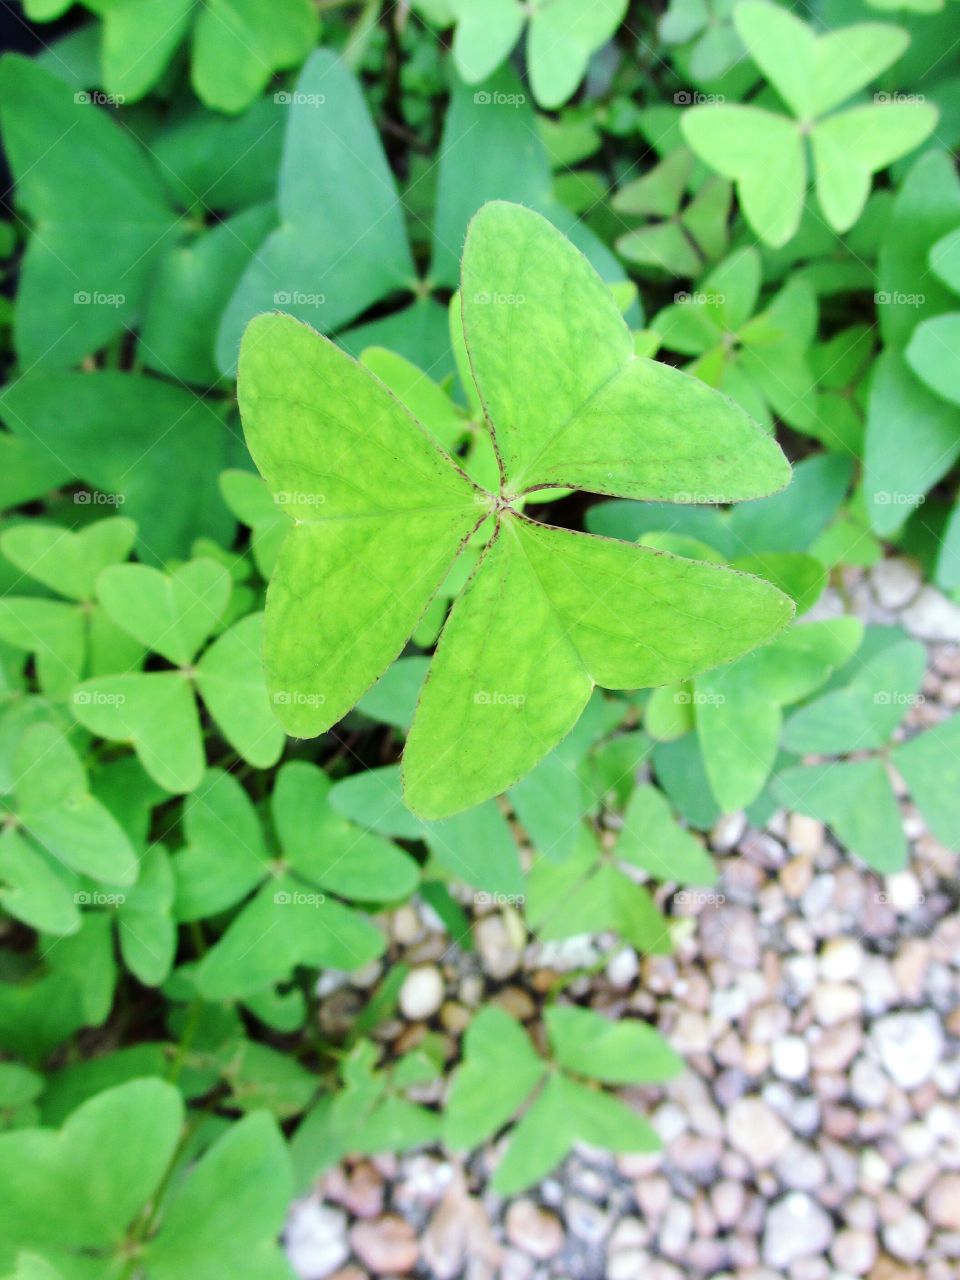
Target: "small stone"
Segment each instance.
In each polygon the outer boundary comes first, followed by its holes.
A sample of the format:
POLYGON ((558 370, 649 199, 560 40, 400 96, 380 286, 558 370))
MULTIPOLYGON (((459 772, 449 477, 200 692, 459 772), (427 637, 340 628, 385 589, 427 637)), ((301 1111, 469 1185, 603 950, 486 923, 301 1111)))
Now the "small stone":
POLYGON ((821 1255, 827 1248, 833 1235, 833 1226, 829 1215, 815 1199, 802 1192, 792 1192, 775 1203, 767 1213, 763 1234, 762 1251, 764 1264, 776 1269, 785 1269, 798 1259, 821 1255))
POLYGON ((629 947, 621 947, 609 961, 606 969, 607 979, 614 988, 623 989, 631 986, 639 975, 640 968, 639 959, 635 950, 629 947))
POLYGON ((951 1232, 960 1232, 960 1173, 946 1173, 930 1188, 925 1203, 928 1217, 935 1226, 951 1232))
POLYGON ((378 1220, 361 1222, 355 1225, 350 1232, 350 1241, 354 1251, 364 1266, 378 1275, 401 1274, 411 1271, 416 1264, 419 1256, 419 1245, 416 1234, 412 1225, 396 1215, 386 1215, 378 1220))
POLYGON ((347 1239, 347 1219, 344 1213, 311 1199, 299 1202, 292 1207, 285 1231, 284 1243, 287 1256, 293 1268, 302 1280, 322 1280, 338 1268, 350 1254, 347 1239))
POLYGON ((901 616, 904 625, 910 634, 924 640, 942 642, 960 642, 960 608, 932 586, 924 586, 910 605, 903 612, 901 616))
POLYGON ((664 1217, 658 1240, 661 1252, 671 1258, 680 1258, 688 1247, 693 1229, 693 1210, 687 1201, 674 1199, 670 1204, 664 1217))
POLYGON ((854 938, 840 937, 827 941, 819 954, 818 964, 822 978, 830 982, 848 982, 857 978, 862 968, 864 956, 862 946, 854 938))
POLYGON ((724 905, 716 909, 703 912, 700 917, 701 946, 704 957, 709 960, 722 960, 737 969, 755 971, 760 961, 760 944, 757 919, 752 910, 738 905, 724 905))
POLYGON ((743 835, 746 829, 746 816, 742 810, 730 814, 724 815, 719 818, 709 834, 710 843, 713 849, 719 852, 728 852, 734 848, 743 835))
POLYGON ((415 942, 423 933, 423 925, 413 905, 407 903, 398 908, 393 914, 391 921, 391 932, 394 939, 402 945, 408 946, 415 942))
POLYGON ((870 1034, 885 1069, 894 1082, 904 1089, 913 1089, 931 1077, 940 1059, 943 1048, 943 1032, 937 1015, 932 1009, 919 1012, 900 1013, 887 1016, 874 1023, 870 1034))
POLYGON ((714 1185, 711 1191, 711 1200, 718 1225, 722 1228, 728 1228, 738 1224, 743 1212, 745 1197, 743 1184, 730 1179, 725 1179, 714 1185))
POLYGON ((789 851, 807 858, 814 858, 820 853, 824 843, 824 825, 820 820, 801 814, 791 813, 787 821, 786 839, 789 851))
POLYGON ((901 558, 892 557, 879 561, 870 572, 871 584, 878 603, 885 609, 900 610, 912 600, 920 589, 922 582, 919 566, 915 563, 901 558))
POLYGON ((766 1168, 773 1164, 786 1150, 792 1139, 790 1130, 763 1099, 756 1097, 746 1097, 735 1102, 726 1113, 726 1131, 728 1140, 733 1147, 746 1157, 754 1168, 766 1168))
POLYGON ((915 874, 910 869, 888 875, 885 880, 886 897, 889 904, 899 915, 907 914, 915 910, 921 902, 923 897, 922 888, 915 874))
POLYGON ((792 1081, 802 1080, 809 1074, 810 1064, 810 1053, 806 1041, 798 1035, 786 1035, 774 1041, 771 1048, 771 1063, 774 1073, 782 1079, 792 1081))
POLYGON ((562 1226, 556 1215, 542 1208, 531 1199, 523 1198, 512 1202, 507 1210, 505 1222, 509 1242, 538 1260, 544 1261, 557 1255, 563 1247, 564 1235, 562 1226))
POLYGON ((862 995, 860 989, 852 983, 836 982, 817 983, 812 996, 812 1006, 815 1019, 822 1026, 829 1027, 859 1016, 862 1011, 862 995))
POLYGON ((564 1220, 573 1235, 591 1245, 599 1245, 610 1232, 610 1218, 602 1209, 582 1196, 568 1196, 564 1202, 564 1220))
POLYGON ((929 1226, 921 1215, 915 1211, 909 1210, 884 1227, 882 1235, 884 1245, 890 1254, 903 1261, 910 1262, 918 1261, 922 1258, 929 1235, 929 1226))
POLYGON ((482 918, 476 923, 474 931, 476 944, 486 973, 496 980, 503 980, 515 973, 519 969, 522 957, 521 950, 517 947, 504 919, 501 914, 492 914, 482 918))
POLYGON ((877 1239, 868 1231, 846 1228, 839 1232, 831 1245, 830 1256, 838 1270, 850 1275, 859 1276, 866 1274, 874 1264, 877 1254, 877 1239))

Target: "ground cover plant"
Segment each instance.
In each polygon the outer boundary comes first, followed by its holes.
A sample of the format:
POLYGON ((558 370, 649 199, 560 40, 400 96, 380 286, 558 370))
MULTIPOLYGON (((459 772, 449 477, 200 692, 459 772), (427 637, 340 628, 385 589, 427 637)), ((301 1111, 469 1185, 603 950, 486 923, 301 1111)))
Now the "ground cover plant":
POLYGON ((950 5, 821 0, 798 12, 769 0, 574 3, 570 0, 413 0, 407 4, 26 0, 0 71, 0 130, 10 179, 0 231, 4 381, 0 401, 0 1276, 18 1280, 292 1276, 280 1239, 289 1203, 342 1158, 441 1145, 461 1158, 496 1143, 495 1192, 511 1196, 541 1182, 578 1142, 621 1154, 655 1151, 659 1136, 636 1099, 684 1070, 683 1056, 642 1016, 611 1017, 583 1002, 572 975, 559 975, 526 1020, 489 1001, 453 1034, 432 1009, 399 1052, 385 1036, 411 974, 392 922, 413 901, 444 930, 449 955, 468 953, 492 913, 527 946, 597 935, 605 962, 624 948, 667 957, 685 934, 684 894, 710 895, 719 870, 707 833, 739 811, 760 828, 781 807, 825 822, 849 858, 890 876, 905 867, 904 795, 947 849, 960 847, 960 719, 919 722, 927 649, 960 602, 960 181, 960 65, 950 5), (915 558, 948 619, 924 637, 823 605, 892 551, 915 558), (373 974, 342 1026, 323 1018, 327 994, 359 973, 373 974))

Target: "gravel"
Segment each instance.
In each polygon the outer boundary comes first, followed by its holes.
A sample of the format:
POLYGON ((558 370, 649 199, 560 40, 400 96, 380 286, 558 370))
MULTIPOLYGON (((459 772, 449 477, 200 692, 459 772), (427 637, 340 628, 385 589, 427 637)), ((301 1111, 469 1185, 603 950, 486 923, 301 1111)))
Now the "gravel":
MULTIPOLYGON (((292 1206, 285 1238, 290 1263, 301 1280, 353 1280, 381 1276, 444 1280, 956 1280, 960 1275, 960 858, 933 839, 906 796, 900 799, 911 853, 908 868, 882 879, 839 848, 823 824, 797 814, 774 813, 764 829, 749 827, 743 814, 725 816, 708 835, 722 876, 709 897, 680 911, 684 918, 675 955, 648 957, 603 935, 542 944, 525 938, 513 908, 475 907, 475 953, 450 946, 433 914, 415 901, 390 914, 390 959, 411 965, 400 994, 400 1015, 374 1033, 395 1054, 440 1027, 451 1057, 472 1013, 488 1000, 498 1000, 535 1033, 544 993, 564 981, 567 995, 612 1015, 647 1017, 687 1057, 688 1071, 665 1086, 623 1092, 625 1100, 650 1116, 665 1145, 657 1155, 617 1155, 580 1147, 538 1187, 507 1201, 490 1190, 496 1144, 462 1159, 438 1150, 349 1161, 319 1178, 312 1196, 292 1206)), ((927 725, 960 706, 960 608, 921 582, 915 563, 899 557, 848 575, 848 593, 864 611, 928 640, 930 659, 923 706, 911 709, 907 724, 927 725)), ((325 987, 320 1026, 332 1028, 363 992, 356 975, 340 975, 325 987)), ((829 597, 822 616, 838 611, 829 597)))

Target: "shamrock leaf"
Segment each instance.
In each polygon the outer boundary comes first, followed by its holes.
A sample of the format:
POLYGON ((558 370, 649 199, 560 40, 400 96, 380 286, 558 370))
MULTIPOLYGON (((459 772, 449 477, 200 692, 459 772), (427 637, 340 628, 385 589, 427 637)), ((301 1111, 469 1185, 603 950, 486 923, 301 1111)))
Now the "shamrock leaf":
POLYGON ((781 803, 830 823, 840 841, 882 874, 897 871, 906 863, 907 847, 899 809, 888 766, 899 770, 913 793, 914 800, 938 838, 953 846, 960 842, 960 814, 946 782, 956 768, 956 748, 960 717, 954 716, 892 748, 891 741, 908 711, 922 700, 919 692, 926 665, 925 647, 912 640, 888 640, 881 632, 874 632, 872 652, 844 686, 831 690, 795 713, 787 723, 783 744, 791 751, 838 757, 853 752, 871 752, 867 759, 839 759, 784 769, 774 782, 781 803), (936 788, 929 785, 931 776, 937 779, 936 788))
POLYGON ((637 870, 677 884, 712 885, 717 875, 699 840, 676 822, 664 797, 655 787, 645 784, 636 788, 629 800, 620 834, 612 851, 601 850, 594 833, 581 831, 573 854, 558 863, 541 856, 529 873, 526 900, 527 916, 536 935, 545 941, 612 930, 636 948, 651 954, 668 954, 672 947, 669 922, 658 909, 648 886, 637 882, 637 870))
POLYGON ((617 261, 596 236, 554 201, 546 151, 536 134, 535 117, 512 70, 505 68, 479 94, 461 83, 454 84, 439 159, 432 253, 427 279, 418 278, 393 175, 358 81, 330 49, 316 50, 305 64, 291 98, 278 184, 279 227, 269 234, 245 270, 220 320, 216 361, 224 374, 234 371, 243 327, 259 312, 275 308, 300 318, 324 333, 340 330, 379 300, 405 295, 408 305, 339 335, 344 348, 356 355, 370 346, 387 347, 426 368, 452 369, 446 315, 432 290, 455 285, 465 228, 487 191, 533 205, 566 228, 606 277, 623 278, 617 261), (489 110, 489 100, 502 94, 517 105, 512 111, 489 110))
POLYGON ((440 1073, 442 1058, 428 1036, 418 1047, 386 1068, 377 1068, 378 1048, 368 1040, 360 1040, 340 1065, 344 1088, 333 1096, 327 1094, 304 1119, 291 1141, 291 1153, 300 1183, 309 1185, 328 1167, 350 1154, 404 1151, 438 1141, 441 1130, 440 1114, 410 1100, 406 1092, 413 1086, 434 1080, 440 1073))
POLYGON ((499 495, 474 485, 382 385, 331 344, 285 316, 259 316, 247 329, 241 354, 239 395, 248 445, 262 475, 293 521, 268 591, 265 631, 266 673, 282 723, 292 734, 315 735, 335 724, 397 656, 472 533, 492 517, 494 535, 448 620, 409 735, 405 759, 406 800, 419 816, 440 819, 511 786, 571 730, 596 683, 615 688, 663 683, 729 660, 779 631, 793 611, 788 600, 765 583, 717 567, 534 523, 517 509, 526 492, 545 487, 578 487, 644 499, 681 500, 706 487, 732 502, 783 486, 790 472, 777 446, 738 408, 695 379, 633 354, 633 341, 608 290, 582 257, 539 214, 496 202, 477 215, 468 237, 463 270, 464 330, 474 378, 491 426, 502 477, 499 495))
POLYGON ((194 686, 224 737, 245 759, 262 768, 274 764, 283 750, 283 738, 270 711, 260 661, 261 615, 252 613, 221 634, 194 663, 198 649, 221 624, 233 588, 227 569, 211 559, 197 558, 166 574, 140 564, 111 566, 97 581, 101 603, 116 624, 177 666, 178 670, 139 672, 98 678, 81 683, 72 693, 71 708, 77 721, 104 738, 132 743, 147 773, 169 792, 191 791, 198 785, 204 768, 203 742, 194 686))
POLYGON ((660 1146, 655 1132, 645 1120, 596 1084, 662 1083, 678 1073, 683 1064, 652 1027, 633 1019, 613 1023, 591 1010, 568 1006, 552 1006, 545 1013, 546 1032, 553 1060, 549 1063, 538 1056, 524 1030, 504 1011, 492 1005, 472 1020, 464 1037, 463 1062, 454 1075, 445 1113, 445 1141, 455 1149, 475 1146, 500 1130, 540 1085, 540 1090, 517 1126, 492 1182, 499 1194, 513 1195, 544 1177, 578 1140, 617 1151, 654 1151, 660 1146))
MULTIPOLYGON (((817 302, 810 286, 799 278, 790 279, 764 309, 757 313, 761 283, 761 260, 756 248, 744 247, 724 258, 702 281, 695 292, 681 294, 651 320, 651 327, 661 335, 664 347, 695 357, 687 371, 732 397, 758 421, 772 429, 775 414, 799 430, 810 431, 816 423, 814 378, 806 354, 817 327, 817 302)), ((702 501, 711 500, 704 487, 702 501)))
POLYGON ((136 665, 144 650, 118 628, 95 601, 97 576, 102 568, 125 559, 133 546, 137 527, 130 521, 119 518, 96 521, 79 532, 36 523, 17 525, 0 535, 0 551, 21 571, 71 602, 7 594, 0 603, 0 638, 35 655, 38 681, 44 692, 55 696, 67 693, 84 675, 136 665))
POLYGON ((184 820, 189 843, 175 858, 178 918, 195 920, 246 902, 221 938, 200 962, 197 977, 200 990, 208 1000, 250 996, 285 978, 297 964, 354 969, 382 952, 384 937, 363 915, 343 905, 328 894, 366 901, 400 899, 411 891, 417 880, 417 866, 395 846, 356 827, 334 811, 328 800, 330 781, 316 766, 294 761, 281 767, 271 800, 271 814, 279 855, 271 858, 253 806, 239 784, 230 775, 210 770, 201 788, 188 801, 184 820))
POLYGON ((627 0, 601 0, 586 7, 573 0, 536 0, 526 7, 517 0, 455 0, 453 7, 457 20, 452 51, 459 75, 470 85, 485 80, 504 60, 518 40, 528 15, 527 58, 533 94, 540 105, 550 110, 559 107, 573 94, 585 73, 590 56, 613 37, 627 10, 627 0))
MULTIPOLYGON (((138 556, 155 564, 189 556, 193 540, 202 534, 228 541, 234 524, 218 498, 217 475, 231 459, 229 436, 212 400, 204 400, 171 383, 108 369, 89 373, 33 373, 10 384, 0 394, 0 414, 16 437, 26 439, 64 462, 69 476, 105 493, 113 503, 121 503, 138 525, 138 556)), ((89 493, 76 495, 78 503, 96 501, 89 493)))
POLYGON ((279 0, 267 10, 246 0, 213 0, 197 10, 190 0, 84 0, 86 7, 103 18, 101 62, 105 89, 127 103, 140 99, 159 81, 176 50, 190 36, 192 48, 191 80, 196 94, 205 104, 220 111, 235 113, 246 109, 263 90, 275 72, 297 66, 315 45, 319 27, 316 11, 308 0, 279 0))
POLYGON ((147 1280, 171 1280, 187 1271, 203 1280, 213 1280, 225 1265, 233 1275, 285 1275, 276 1237, 292 1192, 290 1165, 283 1139, 272 1119, 264 1112, 249 1115, 222 1135, 170 1190, 166 1190, 181 1135, 184 1107, 178 1090, 161 1080, 145 1077, 106 1090, 75 1109, 60 1131, 45 1128, 23 1129, 0 1136, 0 1265, 11 1266, 15 1256, 37 1258, 38 1269, 25 1273, 36 1277, 92 1275, 90 1257, 97 1258, 97 1274, 121 1275, 135 1247, 138 1272, 147 1280))
POLYGON ((20 55, 8 54, 0 67, 0 113, 6 150, 17 181, 17 199, 35 226, 21 269, 14 324, 16 350, 24 366, 66 367, 98 348, 137 319, 153 266, 175 235, 178 219, 152 163, 127 132, 60 78, 20 55))
POLYGON ((109 884, 131 885, 137 877, 137 861, 128 836, 103 804, 91 794, 83 764, 61 730, 50 724, 39 723, 24 730, 15 759, 12 806, 21 834, 46 853, 49 867, 58 864, 72 871, 109 884))
POLYGON ((690 76, 697 82, 709 82, 719 78, 743 57, 743 47, 731 20, 734 7, 733 0, 670 0, 667 10, 660 19, 658 27, 660 37, 664 44, 687 45, 690 76))
POLYGON ((756 234, 767 244, 780 247, 792 238, 799 224, 807 188, 806 136, 811 140, 818 202, 827 222, 838 232, 850 229, 864 208, 873 175, 916 147, 933 129, 939 113, 930 103, 881 101, 828 114, 873 81, 902 54, 910 38, 902 28, 867 22, 818 36, 803 20, 766 0, 741 0, 734 10, 734 26, 750 54, 794 116, 790 118, 756 106, 733 104, 700 105, 685 113, 682 124, 685 139, 694 152, 724 177, 734 180, 745 217, 756 234))
POLYGON ((691 183, 694 159, 689 150, 681 147, 673 151, 649 172, 620 188, 610 202, 613 210, 628 216, 646 215, 663 220, 650 222, 619 237, 616 243, 617 250, 625 259, 638 265, 658 267, 674 275, 697 276, 706 264, 720 256, 727 243, 727 227, 732 191, 729 183, 716 177, 710 178, 696 189, 691 183), (693 197, 683 206, 684 193, 693 190, 693 197))

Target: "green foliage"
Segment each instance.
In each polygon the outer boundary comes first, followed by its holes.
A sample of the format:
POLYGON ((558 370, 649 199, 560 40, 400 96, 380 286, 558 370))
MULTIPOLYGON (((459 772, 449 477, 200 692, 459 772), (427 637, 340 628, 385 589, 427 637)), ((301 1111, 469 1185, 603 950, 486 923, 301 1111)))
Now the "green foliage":
MULTIPOLYGON (((617 1152, 655 1150, 657 1134, 617 1090, 666 1082, 682 1065, 652 1025, 588 1008, 589 979, 625 949, 665 956, 724 885, 713 824, 740 809, 759 828, 783 808, 822 820, 847 856, 886 876, 906 864, 903 806, 944 846, 960 847, 959 718, 925 701, 926 648, 895 626, 863 626, 864 573, 888 554, 911 557, 945 599, 925 589, 902 618, 916 635, 949 634, 960 597, 960 185, 955 170, 960 72, 953 5, 845 0, 798 14, 771 0, 673 0, 658 13, 624 0, 413 0, 410 5, 83 0, 34 59, 11 53, 0 62, 0 125, 13 183, 0 233, 0 503, 0 1273, 23 1280, 290 1276, 277 1239, 288 1203, 336 1161, 362 1154, 496 1143, 496 1188, 507 1196, 536 1184, 578 1141, 617 1152), (593 965, 558 975, 525 1026, 483 1000, 459 1041, 446 1014, 394 1035, 412 965, 411 905, 450 975, 494 923, 517 949, 574 952, 588 934, 593 965)), ((65 0, 25 0, 27 25, 67 15, 65 0)))
POLYGON ((613 1024, 592 1011, 558 1004, 547 1009, 545 1020, 551 1056, 550 1062, 538 1056, 524 1030, 504 1011, 492 1006, 474 1017, 465 1036, 464 1061, 454 1076, 447 1107, 445 1137, 452 1148, 472 1147, 500 1130, 538 1090, 516 1127, 493 1178, 493 1187, 506 1196, 523 1190, 543 1178, 578 1140, 617 1151, 654 1151, 660 1143, 651 1125, 599 1086, 606 1084, 645 1084, 666 1081, 682 1070, 682 1062, 650 1026, 626 1020, 613 1024))
POLYGON ((489 545, 453 612, 419 703, 405 758, 405 784, 412 808, 425 818, 444 818, 511 786, 572 729, 595 683, 616 688, 660 684, 726 661, 779 630, 791 613, 787 600, 761 583, 714 568, 534 525, 517 510, 527 491, 553 486, 590 488, 650 499, 693 501, 695 485, 730 502, 783 486, 787 472, 781 453, 748 419, 702 384, 632 354, 632 343, 609 292, 587 264, 544 220, 515 206, 493 204, 476 217, 465 250, 462 288, 465 338, 477 390, 487 412, 501 475, 499 495, 473 485, 368 374, 314 334, 282 318, 263 317, 249 326, 240 357, 240 399, 248 445, 263 476, 293 521, 274 573, 265 622, 265 660, 272 694, 287 732, 314 736, 338 721, 398 653, 467 540, 493 518, 489 545), (582 462, 587 441, 606 427, 606 458, 582 462), (345 437, 353 446, 322 473, 315 462, 345 437), (559 318, 561 305, 575 306, 581 326, 576 339, 559 318), (536 384, 524 376, 541 348, 552 353, 536 384), (600 600, 600 626, 583 627, 579 619, 600 600), (402 459, 388 445, 399 432, 406 441, 402 459), (669 453, 679 427, 684 431, 682 453, 669 453), (521 623, 510 603, 523 599, 527 617, 521 623), (530 655, 526 669, 516 664, 517 649, 530 655))
POLYGON ((903 53, 910 36, 901 28, 880 24, 862 24, 819 35, 801 20, 767 0, 742 0, 734 8, 734 26, 747 51, 791 113, 791 118, 755 105, 712 104, 696 106, 684 116, 683 132, 689 146, 716 171, 735 182, 745 217, 758 237, 772 246, 784 245, 797 231, 807 189, 806 137, 812 146, 817 197, 821 211, 832 228, 843 233, 855 223, 867 201, 872 175, 913 149, 931 133, 938 117, 934 106, 921 102, 880 101, 830 114, 873 81, 903 53))

